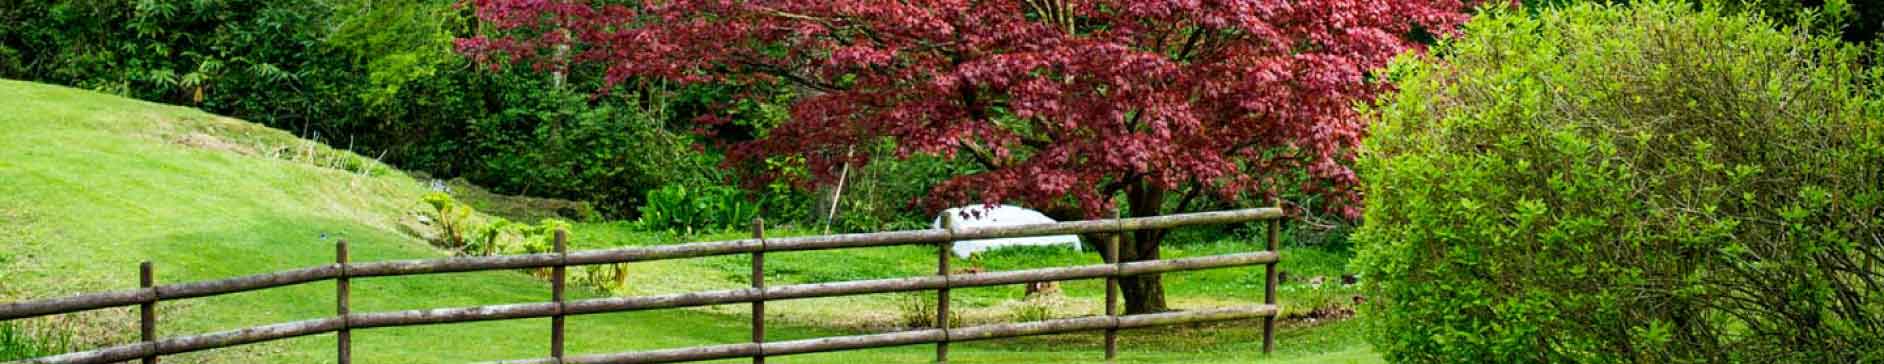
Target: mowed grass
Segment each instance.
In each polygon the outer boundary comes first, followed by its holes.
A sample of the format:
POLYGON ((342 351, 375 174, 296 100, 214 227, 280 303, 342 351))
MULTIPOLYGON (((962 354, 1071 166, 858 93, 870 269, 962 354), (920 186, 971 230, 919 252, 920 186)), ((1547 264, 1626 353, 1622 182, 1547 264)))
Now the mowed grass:
MULTIPOLYGON (((1280 269, 1292 277, 1278 289, 1285 316, 1292 316, 1280 334, 1283 358, 1292 353, 1341 353, 1356 359, 1379 361, 1360 341, 1353 322, 1312 322, 1303 318, 1316 308, 1343 306, 1359 293, 1355 287, 1339 284, 1348 255, 1312 248, 1285 249, 1280 269), (1324 277, 1322 286, 1307 284, 1315 276, 1324 277)), ((895 278, 934 274, 938 250, 933 246, 901 246, 767 254, 767 284, 821 283, 853 280, 895 278)), ((1060 282, 1060 296, 1045 302, 1028 302, 1022 285, 957 289, 952 292, 952 309, 968 325, 1075 317, 1103 314, 1104 280, 1093 279, 1060 282)), ((769 303, 768 311, 774 318, 803 326, 852 331, 884 331, 907 327, 913 309, 933 309, 910 303, 934 293, 885 294, 769 303)), ((742 255, 634 264, 624 294, 651 294, 746 287, 749 283, 750 258, 742 255)), ((1196 309, 1261 304, 1265 270, 1260 266, 1169 273, 1164 276, 1168 298, 1175 309, 1196 309)), ((1174 353, 1200 353, 1186 361, 1230 358, 1260 350, 1259 322, 1238 322, 1187 328, 1153 329, 1126 335, 1128 344, 1174 353)), ((950 257, 953 270, 1002 271, 1099 264, 1103 261, 1091 251, 1021 247, 984 252, 968 259, 950 257)), ((683 237, 635 230, 630 223, 577 224, 574 233, 588 249, 622 246, 649 246, 685 241, 741 239, 750 235, 746 232, 730 232, 683 237)), ((1174 239, 1163 250, 1165 259, 1259 251, 1265 243, 1259 238, 1220 238, 1221 234, 1173 234, 1183 236, 1210 236, 1198 239, 1174 239)), ((988 346, 1012 350, 1100 351, 1103 343, 1098 335, 1076 334, 1005 340, 988 346)), ((788 228, 767 230, 771 236, 810 235, 806 230, 788 228)), ((1316 360, 1343 360, 1339 355, 1316 360)))
MULTIPOLYGON (((439 257, 445 254, 397 231, 396 221, 423 208, 418 201, 425 188, 407 176, 366 159, 296 139, 290 134, 192 110, 47 85, 0 80, 0 302, 136 287, 138 261, 154 261, 160 283, 212 279, 331 263, 336 239, 350 240, 355 261, 439 257)), ((1350 323, 1285 329, 1278 354, 1259 360, 1252 323, 1127 332, 1122 363, 1376 362, 1380 359, 1355 339, 1357 327, 1350 323)), ((361 363, 453 363, 537 357, 547 354, 548 319, 537 319, 355 331, 354 354, 361 363)), ((571 353, 596 353, 742 342, 748 338, 742 306, 571 317, 569 325, 571 353)), ((516 271, 355 280, 352 307, 358 312, 543 301, 550 295, 546 283, 516 271)), ((329 316, 334 308, 332 283, 319 283, 160 304, 160 334, 174 336, 329 316)), ((72 341, 67 350, 128 343, 137 332, 133 309, 114 309, 10 322, 0 360, 17 358, 19 351, 72 341)), ((1093 362, 1098 355, 1092 335, 957 344, 953 361, 963 363, 1093 362)), ((871 267, 895 267, 921 252, 888 250, 814 256, 785 254, 777 259, 781 283, 923 272, 927 265, 842 272, 837 263, 875 259, 871 267)), ((323 335, 182 355, 167 360, 188 363, 333 363, 333 336, 323 335)), ((737 285, 723 273, 743 257, 635 264, 630 276, 649 291, 737 285)), ((785 363, 924 363, 933 355, 928 345, 773 359, 785 363)), ((844 326, 780 315, 769 331, 776 340, 856 333, 844 326)), ((789 303, 837 312, 849 303, 882 300, 837 298, 789 303)), ((597 246, 611 234, 586 228, 577 231, 578 247, 597 246)), ((1173 296, 1207 293, 1203 297, 1247 297, 1247 293, 1208 294, 1209 286, 1173 289, 1173 296)), ((1018 292, 966 293, 970 307, 1018 292)), ((1067 288, 1075 296, 1088 296, 1092 288, 1075 284, 1067 288)), ((601 293, 581 291, 577 298, 595 297, 601 293)))

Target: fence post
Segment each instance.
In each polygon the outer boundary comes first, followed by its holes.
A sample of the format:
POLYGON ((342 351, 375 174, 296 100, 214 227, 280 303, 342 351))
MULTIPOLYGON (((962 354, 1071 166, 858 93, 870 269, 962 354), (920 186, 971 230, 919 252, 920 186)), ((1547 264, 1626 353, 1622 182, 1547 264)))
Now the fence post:
MULTIPOLYGON (((1276 293, 1278 282, 1277 262, 1270 262, 1265 265, 1266 277, 1264 303, 1268 305, 1273 305, 1277 304, 1276 293)), ((1280 313, 1279 309, 1273 314, 1263 319, 1263 353, 1268 354, 1272 352, 1274 347, 1274 337, 1275 319, 1280 313)), ((1282 226, 1282 218, 1275 218, 1270 220, 1267 230, 1267 238, 1266 249, 1270 252, 1279 253, 1279 233, 1282 226)), ((1276 207, 1282 208, 1281 201, 1277 198, 1276 207)))
POLYGON ((945 283, 943 287, 937 290, 937 305, 936 326, 943 331, 943 339, 936 344, 936 363, 947 363, 949 348, 950 290, 946 279, 950 273, 950 257, 958 222, 957 213, 945 213, 943 217, 943 228, 948 231, 950 238, 938 245, 938 274, 944 277, 945 283))
POLYGON ((1114 272, 1106 277, 1105 315, 1116 323, 1105 330, 1104 346, 1106 362, 1111 363, 1116 361, 1117 353, 1117 336, 1119 331, 1116 326, 1119 289, 1119 277, 1117 269, 1120 262, 1119 255, 1119 245, 1125 231, 1122 226, 1122 219, 1115 215, 1115 223, 1121 224, 1121 228, 1105 242, 1105 263, 1114 264, 1114 272))
POLYGON ((752 224, 753 238, 757 239, 761 247, 751 255, 751 286, 761 295, 760 299, 751 303, 751 339, 753 343, 759 344, 760 352, 751 359, 754 364, 763 364, 766 360, 763 350, 763 344, 765 340, 765 331, 764 266, 765 241, 764 232, 764 220, 756 216, 752 224))
POLYGON ((350 283, 348 270, 349 256, 349 248, 346 240, 338 240, 336 246, 336 259, 338 270, 336 282, 336 311, 341 321, 341 326, 336 333, 337 343, 337 363, 342 364, 351 364, 350 321, 350 283))
POLYGON ((564 358, 565 324, 565 296, 567 253, 566 231, 559 228, 554 232, 554 248, 559 255, 558 265, 553 268, 552 298, 558 307, 552 317, 551 355, 557 363, 562 363, 564 358))
POLYGON ((142 341, 150 347, 150 355, 144 356, 140 362, 146 364, 155 364, 160 361, 156 353, 156 311, 156 305, 159 298, 154 289, 155 278, 153 266, 150 261, 144 261, 139 264, 140 280, 140 287, 151 292, 151 299, 140 304, 140 330, 142 341))

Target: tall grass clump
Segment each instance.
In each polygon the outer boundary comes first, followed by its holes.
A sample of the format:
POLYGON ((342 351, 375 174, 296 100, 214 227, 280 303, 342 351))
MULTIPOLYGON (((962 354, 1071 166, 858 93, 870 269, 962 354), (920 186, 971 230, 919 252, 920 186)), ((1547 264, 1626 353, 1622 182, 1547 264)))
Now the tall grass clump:
POLYGON ((48 330, 37 335, 27 328, 13 323, 0 323, 0 360, 17 360, 55 355, 62 353, 64 348, 70 345, 71 335, 64 332, 48 330))
POLYGON ((1370 303, 1362 310, 1372 342, 1390 362, 1740 362, 1847 363, 1884 361, 1884 205, 1884 106, 1873 87, 1879 72, 1861 65, 1866 50, 1827 37, 1781 27, 1752 15, 1737 15, 1670 2, 1640 2, 1630 6, 1585 4, 1536 12, 1490 10, 1467 25, 1462 36, 1441 41, 1427 56, 1403 56, 1384 73, 1399 89, 1365 108, 1373 123, 1359 166, 1368 192, 1365 222, 1353 238, 1370 303))

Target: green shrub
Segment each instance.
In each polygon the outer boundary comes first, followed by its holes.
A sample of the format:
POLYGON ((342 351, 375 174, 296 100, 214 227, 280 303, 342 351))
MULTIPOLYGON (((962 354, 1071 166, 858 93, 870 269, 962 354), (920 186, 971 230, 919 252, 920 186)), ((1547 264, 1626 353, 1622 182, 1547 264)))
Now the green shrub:
POLYGON ((422 197, 423 202, 432 207, 431 215, 439 229, 439 240, 433 243, 442 247, 457 250, 464 249, 472 242, 470 235, 479 230, 477 226, 482 223, 472 207, 457 202, 448 194, 441 192, 431 192, 422 197))
POLYGON ((759 217, 762 202, 754 202, 746 191, 726 186, 712 186, 692 188, 682 185, 669 185, 648 192, 645 205, 640 208, 641 215, 638 221, 642 229, 669 231, 684 234, 691 234, 697 231, 736 229, 749 227, 755 218, 759 217))
POLYGON ((1626 6, 1584 5, 1544 10, 1535 16, 1492 11, 1467 24, 1464 37, 1442 41, 1429 56, 1403 56, 1385 72, 1399 89, 1365 110, 1375 120, 1358 168, 1368 189, 1365 222, 1353 238, 1370 303, 1361 313, 1369 321, 1371 342, 1392 362, 1743 362, 1842 363, 1884 360, 1884 274, 1876 260, 1884 256, 1884 104, 1875 99, 1876 72, 1855 66, 1863 51, 1834 40, 1781 30, 1765 20, 1662 2, 1626 6))
MULTIPOLYGON (((714 176, 717 156, 693 150, 694 138, 665 129, 663 123, 640 109, 607 102, 592 102, 588 91, 513 89, 498 91, 507 101, 503 108, 493 114, 464 121, 465 144, 454 154, 445 155, 438 163, 458 164, 460 173, 478 183, 506 193, 581 199, 593 202, 614 217, 631 217, 649 190, 668 184, 697 184, 714 176)), ((515 75, 493 75, 508 78, 515 75)))
MULTIPOLYGON (((568 221, 551 218, 544 218, 536 224, 514 222, 504 218, 480 214, 472 207, 454 200, 451 196, 441 192, 432 192, 423 197, 423 202, 432 207, 431 215, 440 231, 439 237, 432 244, 465 255, 518 255, 554 252, 554 238, 557 231, 565 231, 565 239, 574 240, 574 236, 568 233, 574 226, 568 221)), ((627 275, 627 264, 572 266, 568 276, 571 282, 606 292, 612 292, 625 288, 627 275)), ((529 272, 541 277, 549 277, 550 268, 541 268, 529 272)))
POLYGON ((481 214, 469 205, 458 202, 449 195, 441 192, 433 192, 423 196, 423 201, 433 208, 431 215, 440 231, 440 238, 433 244, 469 255, 506 255, 553 252, 554 244, 553 240, 556 230, 569 231, 572 225, 567 221, 551 218, 543 219, 536 224, 514 222, 504 218, 481 214))
POLYGON ((489 217, 488 222, 477 229, 476 240, 477 244, 465 247, 465 253, 475 255, 510 255, 554 252, 554 235, 557 230, 567 231, 571 226, 568 222, 556 219, 545 219, 537 224, 520 223, 497 217, 489 217))

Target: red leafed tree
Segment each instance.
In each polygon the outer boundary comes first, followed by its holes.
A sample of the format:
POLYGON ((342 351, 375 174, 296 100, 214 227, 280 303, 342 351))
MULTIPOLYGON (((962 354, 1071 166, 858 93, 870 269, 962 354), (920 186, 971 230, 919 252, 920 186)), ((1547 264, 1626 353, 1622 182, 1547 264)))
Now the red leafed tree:
MULTIPOLYGON (((1190 211, 1208 203, 1267 202, 1284 189, 1299 188, 1337 202, 1342 213, 1357 215, 1358 188, 1348 164, 1366 129, 1352 108, 1386 87, 1368 80, 1368 72, 1397 54, 1419 46, 1410 36, 1448 32, 1467 17, 1461 0, 670 0, 601 5, 563 0, 475 0, 476 13, 486 25, 524 36, 459 39, 460 50, 484 61, 499 57, 554 69, 574 63, 604 66, 611 81, 651 77, 697 84, 792 85, 791 119, 757 140, 731 146, 730 161, 765 181, 764 158, 801 155, 816 178, 828 178, 837 165, 922 153, 970 159, 983 170, 941 182, 923 201, 930 208, 975 202, 1020 202, 1061 219, 1155 215, 1190 211), (883 156, 846 152, 850 146, 884 140, 894 140, 894 155, 883 156)), ((1166 310, 1157 275, 1122 280, 1129 314, 1166 310)), ((1144 231, 1110 238, 1120 239, 1122 261, 1158 259, 1163 231, 1144 231)))

